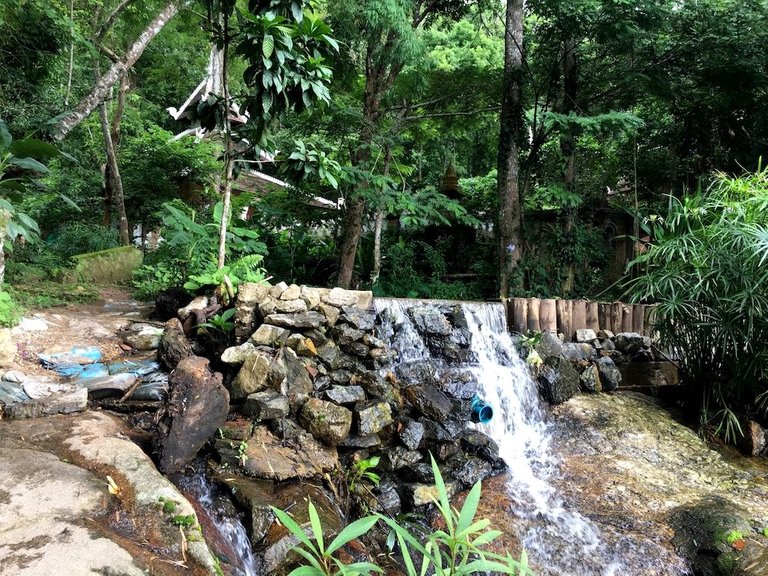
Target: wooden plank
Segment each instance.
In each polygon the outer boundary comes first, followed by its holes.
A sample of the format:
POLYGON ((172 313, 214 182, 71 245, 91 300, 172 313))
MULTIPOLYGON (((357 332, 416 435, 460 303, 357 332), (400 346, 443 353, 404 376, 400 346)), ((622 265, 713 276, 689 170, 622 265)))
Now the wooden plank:
POLYGON ((528 318, 527 322, 528 330, 532 332, 541 332, 540 319, 540 299, 536 298, 530 298, 528 301, 528 318))
POLYGON ((600 329, 598 313, 598 302, 588 302, 586 305, 586 327, 593 330, 597 333, 600 329))
POLYGON ((546 331, 555 334, 557 333, 557 319, 556 300, 552 299, 543 299, 540 304, 540 323, 542 332, 546 331))
POLYGON ((565 342, 569 342, 573 340, 572 320, 571 316, 572 312, 572 304, 570 300, 557 300, 556 304, 557 318, 557 323, 558 331, 563 334, 564 340, 565 342))
POLYGON ((631 305, 622 304, 622 315, 621 332, 632 332, 632 324, 633 318, 631 305))
POLYGON ((611 316, 611 303, 598 303, 598 321, 600 330, 611 330, 611 326, 610 322, 611 316))
POLYGON ((610 330, 614 332, 615 334, 621 332, 622 320, 622 309, 623 305, 619 302, 615 302, 611 304, 611 325, 610 330))
POLYGON ((514 298, 512 303, 513 313, 513 321, 511 325, 514 332, 521 333, 521 334, 527 332, 527 305, 528 307, 527 299, 523 298, 514 298))
POLYGON ((631 306, 632 310, 632 331, 640 334, 644 334, 644 306, 640 304, 636 304, 631 306))
POLYGON ((588 327, 587 326, 586 318, 587 314, 587 302, 584 300, 572 300, 572 330, 574 331, 588 327))
POLYGON ((646 334, 647 335, 653 338, 655 334, 656 330, 655 324, 656 322, 656 305, 644 305, 644 323, 646 334))

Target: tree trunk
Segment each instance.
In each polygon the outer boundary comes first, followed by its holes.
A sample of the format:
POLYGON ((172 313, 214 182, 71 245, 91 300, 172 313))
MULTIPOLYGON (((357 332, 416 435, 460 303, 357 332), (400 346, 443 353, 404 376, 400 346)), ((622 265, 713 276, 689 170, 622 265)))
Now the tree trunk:
POLYGON ((229 215, 231 208, 231 196, 234 173, 234 148, 231 131, 231 124, 229 115, 230 107, 228 84, 229 46, 229 16, 225 12, 223 18, 223 37, 221 82, 224 100, 223 124, 225 143, 225 160, 223 196, 223 206, 219 231, 218 266, 219 271, 224 267, 226 258, 226 238, 229 222, 229 215))
POLYGON ((187 4, 192 0, 173 0, 156 16, 128 49, 121 60, 112 64, 109 70, 102 75, 96 82, 90 93, 85 96, 71 113, 63 117, 51 131, 51 136, 54 141, 60 141, 73 129, 78 125, 97 107, 105 100, 111 88, 136 62, 151 41, 160 31, 167 22, 174 17, 182 6, 187 4))
POLYGON ((376 210, 375 218, 374 239, 374 257, 373 268, 371 276, 371 284, 376 284, 379 280, 381 269, 381 239, 384 215, 383 210, 376 210))
POLYGON ((362 232, 362 222, 365 209, 365 200, 359 196, 353 196, 347 204, 345 213, 342 222, 342 235, 339 249, 340 255, 338 275, 336 284, 340 287, 348 289, 351 287, 357 248, 362 232))
MULTIPOLYGON (((568 114, 576 109, 577 87, 577 79, 576 40, 572 33, 566 31, 563 41, 563 75, 564 89, 563 114, 568 114)), ((563 180, 564 189, 570 192, 574 191, 575 179, 575 148, 576 140, 573 133, 569 132, 560 138, 560 148, 565 160, 565 166, 563 180)), ((564 279, 561 289, 561 295, 568 298, 573 291, 575 278, 575 263, 571 257, 569 262, 565 262, 564 279)), ((575 225, 575 207, 567 206, 565 210, 565 217, 564 230, 567 238, 573 232, 575 225)))
POLYGON ((505 57, 499 145, 498 171, 499 218, 497 231, 499 251, 500 297, 505 303, 510 294, 511 277, 521 258, 522 246, 522 203, 519 180, 519 145, 523 136, 522 91, 523 53, 523 18, 524 0, 508 0, 506 10, 505 57))

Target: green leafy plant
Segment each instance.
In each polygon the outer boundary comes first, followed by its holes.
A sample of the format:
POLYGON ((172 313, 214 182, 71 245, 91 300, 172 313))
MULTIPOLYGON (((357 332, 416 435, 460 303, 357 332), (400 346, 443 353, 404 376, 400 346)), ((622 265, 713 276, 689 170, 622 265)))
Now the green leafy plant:
POLYGON ((724 536, 724 542, 730 545, 744 538, 743 534, 737 530, 729 530, 724 536))
POLYGON ((0 291, 0 326, 5 327, 11 327, 17 325, 21 317, 23 312, 21 307, 17 304, 9 293, 5 291, 0 291))
POLYGON ((377 516, 368 516, 360 519, 346 526, 331 543, 325 546, 322 527, 319 516, 315 507, 310 500, 308 507, 312 539, 305 533, 303 529, 288 513, 273 507, 272 511, 278 519, 299 541, 301 545, 294 549, 307 563, 293 570, 288 576, 350 576, 357 575, 364 576, 374 573, 383 573, 383 569, 373 563, 363 562, 345 564, 334 555, 340 548, 371 530, 378 520, 377 516))
POLYGON ((367 459, 362 459, 355 462, 350 469, 347 478, 350 492, 354 492, 361 483, 367 483, 374 486, 378 486, 380 482, 380 476, 371 470, 380 463, 380 457, 374 456, 367 459))
POLYGON ((451 506, 447 490, 438 466, 432 457, 432 468, 438 495, 435 504, 445 524, 445 528, 428 534, 425 543, 413 537, 412 533, 394 520, 385 516, 378 515, 395 533, 408 576, 424 576, 429 573, 438 576, 456 576, 491 572, 518 575, 532 574, 527 565, 527 557, 524 551, 519 561, 512 558, 509 554, 501 555, 485 551, 482 548, 497 539, 502 533, 497 530, 489 529, 490 521, 486 519, 476 520, 475 518, 481 495, 481 486, 480 481, 470 490, 460 512, 451 506), (417 571, 414 554, 421 557, 421 565, 417 571))
POLYGON ((630 265, 636 270, 637 276, 626 284, 631 300, 656 303, 656 328, 660 334, 662 347, 669 349, 682 369, 684 380, 691 390, 688 407, 701 413, 700 421, 732 443, 742 435, 738 416, 759 408, 768 382, 768 293, 765 289, 768 279, 768 226, 764 217, 768 210, 768 169, 734 178, 719 174, 709 187, 681 199, 670 197, 666 214, 645 218, 641 225, 651 239, 645 250, 630 265))

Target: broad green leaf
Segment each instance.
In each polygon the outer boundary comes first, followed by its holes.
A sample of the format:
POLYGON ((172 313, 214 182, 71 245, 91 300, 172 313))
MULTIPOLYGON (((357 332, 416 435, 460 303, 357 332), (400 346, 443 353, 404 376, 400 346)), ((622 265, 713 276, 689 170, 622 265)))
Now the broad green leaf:
POLYGON ((13 157, 10 159, 10 163, 20 167, 21 168, 41 173, 46 174, 48 173, 48 169, 45 165, 38 161, 32 158, 22 157, 13 157))
POLYGON ((321 570, 313 566, 302 566, 297 568, 290 572, 288 576, 325 576, 325 573, 321 570))
POLYGON ((346 526, 330 544, 327 549, 327 553, 331 554, 349 542, 368 532, 375 524, 379 519, 375 516, 369 516, 360 519, 346 526))
POLYGON ((481 483, 477 482, 470 491, 461 510, 457 524, 457 532, 460 534, 469 527, 473 520, 477 510, 481 495, 481 483))
POLYGON ((292 534, 298 538, 300 542, 306 546, 312 552, 317 556, 319 556, 316 548, 309 539, 302 529, 290 515, 283 511, 274 507, 271 507, 272 511, 278 519, 292 534))
POLYGON ((26 138, 22 140, 17 140, 12 143, 10 147, 10 151, 19 158, 30 157, 44 159, 48 159, 56 157, 60 155, 59 150, 51 144, 37 139, 26 138))
POLYGON ((318 559, 319 555, 317 553, 313 553, 299 546, 297 546, 292 549, 292 551, 301 556, 313 567, 318 570, 319 570, 325 574, 325 571, 322 565, 318 559))
POLYGON ((311 526, 321 555, 324 555, 324 544, 322 527, 318 513, 313 503, 310 500, 308 504, 308 509, 311 526))
POLYGON ((274 37, 270 35, 265 35, 263 39, 262 46, 262 53, 265 58, 269 58, 272 56, 274 49, 274 37))
POLYGON ((445 520, 449 532, 454 532, 454 521, 446 487, 438 466, 433 456, 430 454, 432 470, 435 478, 435 483, 438 493, 438 502, 436 502, 445 520))
POLYGON ((479 547, 487 544, 493 541, 503 534, 502 532, 497 530, 490 530, 485 532, 473 540, 472 543, 475 546, 479 547))
POLYGON ((352 572, 366 575, 372 573, 384 573, 383 569, 375 564, 368 562, 359 562, 346 565, 334 558, 334 562, 341 568, 343 567, 342 575, 350 572, 351 570, 352 572))
POLYGON ((9 131, 8 131, 6 123, 0 119, 0 151, 7 150, 11 146, 12 142, 12 137, 9 131))

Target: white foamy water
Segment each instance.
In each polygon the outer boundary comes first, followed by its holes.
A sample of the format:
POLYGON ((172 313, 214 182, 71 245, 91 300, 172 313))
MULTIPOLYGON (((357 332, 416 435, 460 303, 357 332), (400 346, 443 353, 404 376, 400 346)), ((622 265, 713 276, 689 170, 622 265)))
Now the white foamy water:
MULTIPOLYGON (((514 505, 515 528, 538 575, 607 576, 627 574, 600 539, 597 527, 577 511, 569 509, 547 480, 555 470, 556 460, 551 451, 552 432, 536 386, 506 326, 503 307, 499 304, 461 303, 471 337, 472 360, 467 367, 474 375, 478 384, 478 394, 493 407, 494 415, 489 424, 477 425, 499 445, 499 454, 508 465, 508 490, 514 505)), ((393 348, 398 351, 400 361, 412 362, 429 358, 429 350, 409 318, 407 310, 415 304, 424 302, 386 299, 376 301, 377 311, 389 316, 396 329, 393 348)))

